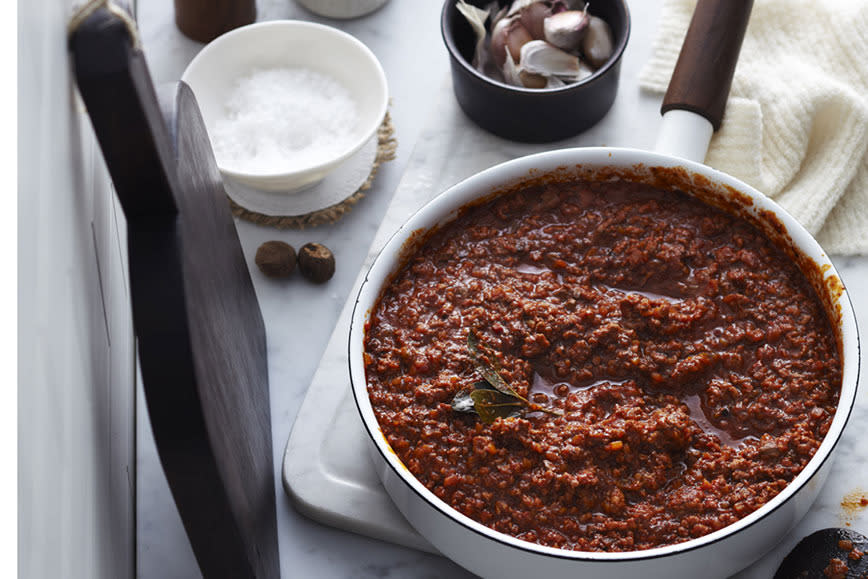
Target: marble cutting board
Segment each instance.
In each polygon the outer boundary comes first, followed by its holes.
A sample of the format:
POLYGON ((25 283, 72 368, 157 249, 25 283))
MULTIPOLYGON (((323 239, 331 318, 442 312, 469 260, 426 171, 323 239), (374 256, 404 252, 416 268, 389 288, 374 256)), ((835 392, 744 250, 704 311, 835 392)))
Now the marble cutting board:
MULTIPOLYGON (((382 246, 405 219, 441 191, 480 170, 516 157, 553 148, 596 145, 650 147, 657 132, 659 101, 624 87, 613 110, 600 124, 577 138, 547 146, 514 143, 494 137, 470 124, 457 105, 447 81, 441 92, 440 104, 430 117, 435 120, 421 135, 325 351, 297 417, 285 451, 283 470, 283 486, 299 511, 320 522, 390 542, 430 552, 437 551, 407 523, 383 489, 369 455, 368 444, 350 392, 346 345, 353 302, 367 269, 382 246)), ((832 526, 849 526, 868 534, 868 511, 857 506, 861 497, 868 497, 868 446, 860 442, 861 433, 868 424, 868 405, 864 392, 859 395, 851 420, 840 445, 838 457, 827 483, 807 516, 765 557, 738 575, 742 579, 771 577, 783 557, 804 536, 817 529, 832 526)), ((843 258, 834 260, 853 299, 861 328, 868 328, 868 258, 843 258)), ((629 88, 636 70, 627 60, 623 72, 629 88)))

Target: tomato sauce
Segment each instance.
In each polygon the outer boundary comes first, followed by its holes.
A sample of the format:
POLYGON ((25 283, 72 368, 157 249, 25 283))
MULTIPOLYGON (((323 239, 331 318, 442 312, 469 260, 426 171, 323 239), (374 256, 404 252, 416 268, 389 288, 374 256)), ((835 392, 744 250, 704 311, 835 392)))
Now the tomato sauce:
POLYGON ((493 529, 535 543, 572 550, 621 551, 646 549, 697 538, 739 520, 777 495, 808 463, 829 428, 841 387, 841 364, 832 327, 816 293, 795 264, 752 225, 686 195, 626 181, 578 182, 531 187, 468 210, 433 234, 414 252, 383 291, 366 328, 365 361, 369 395, 383 433, 404 465, 434 494, 465 515, 493 529), (454 411, 451 401, 481 379, 466 343, 470 331, 497 357, 502 377, 521 395, 562 415, 530 410, 486 424, 475 414, 454 411))

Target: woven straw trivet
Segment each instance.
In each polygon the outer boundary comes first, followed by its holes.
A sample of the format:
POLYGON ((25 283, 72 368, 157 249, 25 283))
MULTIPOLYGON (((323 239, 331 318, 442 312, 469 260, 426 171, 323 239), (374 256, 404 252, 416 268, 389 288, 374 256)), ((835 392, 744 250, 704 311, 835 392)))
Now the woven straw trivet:
POLYGON ((336 222, 348 212, 360 200, 365 196, 365 192, 370 188, 381 164, 394 159, 397 147, 397 141, 394 137, 394 129, 388 111, 377 132, 377 149, 372 166, 366 180, 356 191, 342 201, 338 203, 325 208, 301 215, 283 216, 268 215, 247 209, 228 197, 233 214, 238 217, 256 224, 274 227, 281 229, 298 229, 336 222))

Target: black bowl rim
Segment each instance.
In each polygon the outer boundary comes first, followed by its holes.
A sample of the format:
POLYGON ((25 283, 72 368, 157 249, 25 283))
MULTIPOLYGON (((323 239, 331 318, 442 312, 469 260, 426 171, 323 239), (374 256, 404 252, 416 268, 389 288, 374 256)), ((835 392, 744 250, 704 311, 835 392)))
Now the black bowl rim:
POLYGON ((604 65, 598 69, 590 76, 577 82, 571 83, 561 87, 536 89, 516 86, 504 83, 491 78, 477 71, 460 53, 451 34, 447 34, 447 24, 450 8, 456 4, 458 0, 445 0, 441 13, 441 36, 453 61, 458 63, 470 74, 480 80, 493 86, 523 94, 533 95, 565 93, 590 84, 602 77, 619 62, 628 43, 631 31, 631 16, 626 0, 612 0, 623 8, 624 16, 624 35, 618 43, 613 54, 604 65))

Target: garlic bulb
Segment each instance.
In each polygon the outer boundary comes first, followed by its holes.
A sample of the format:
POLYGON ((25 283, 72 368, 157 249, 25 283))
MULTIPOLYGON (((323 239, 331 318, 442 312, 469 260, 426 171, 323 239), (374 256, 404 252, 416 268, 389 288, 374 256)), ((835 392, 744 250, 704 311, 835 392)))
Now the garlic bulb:
POLYGON ((582 41, 589 27, 590 17, 586 10, 576 11, 571 10, 558 13, 547 17, 544 21, 544 39, 551 44, 566 51, 578 51, 582 41))

